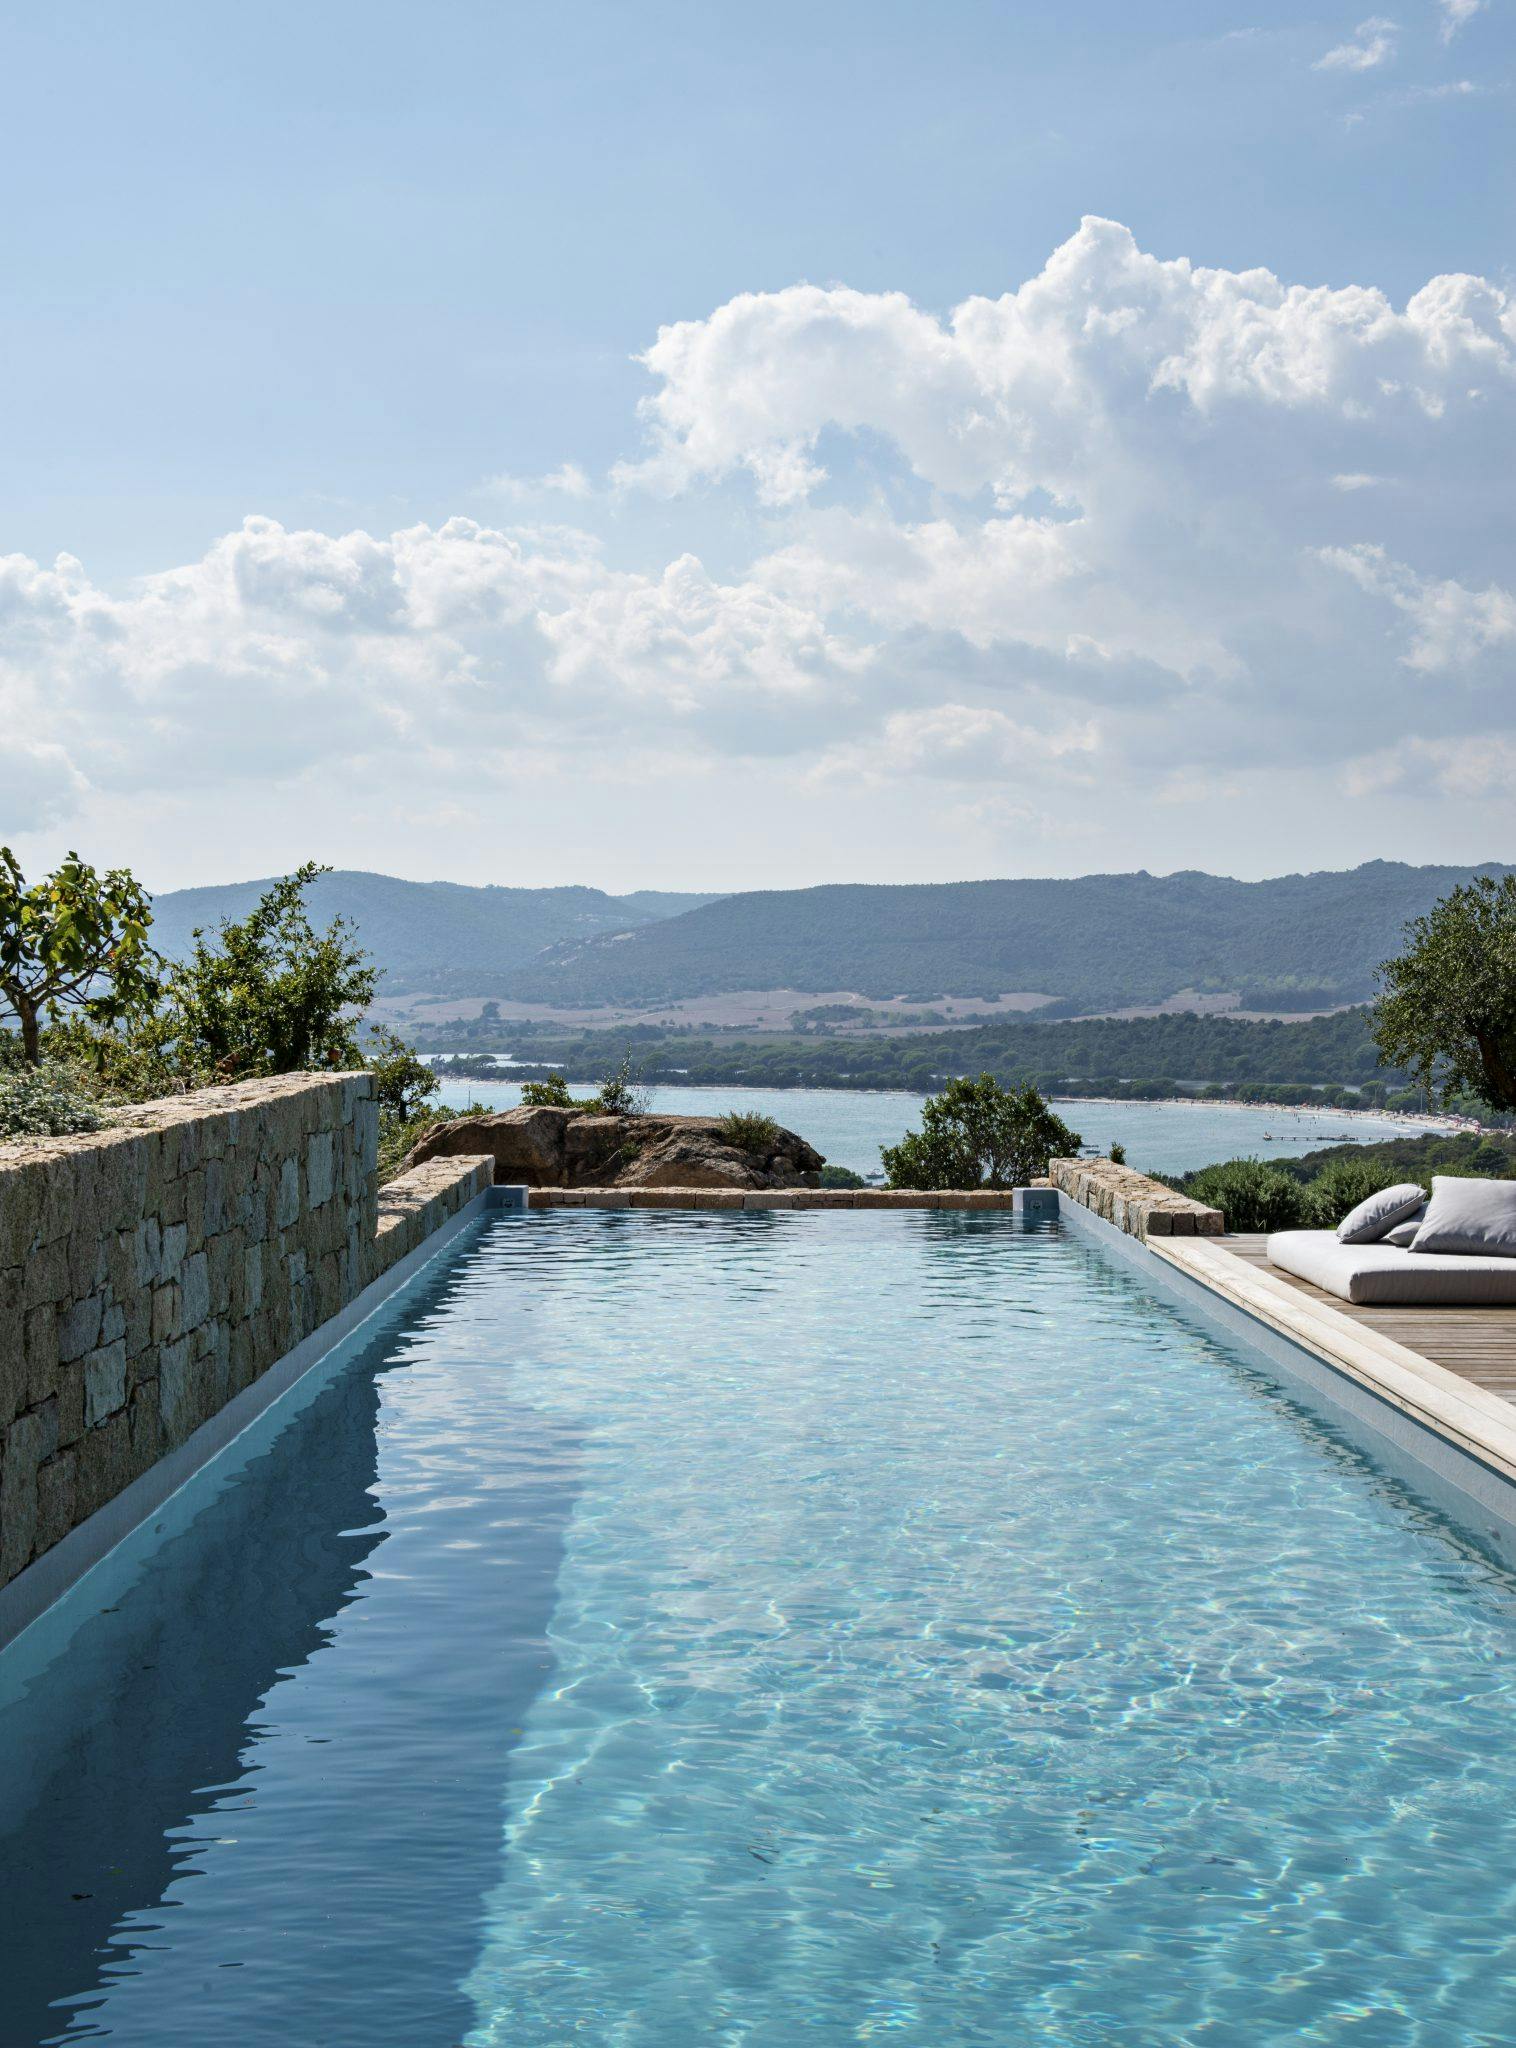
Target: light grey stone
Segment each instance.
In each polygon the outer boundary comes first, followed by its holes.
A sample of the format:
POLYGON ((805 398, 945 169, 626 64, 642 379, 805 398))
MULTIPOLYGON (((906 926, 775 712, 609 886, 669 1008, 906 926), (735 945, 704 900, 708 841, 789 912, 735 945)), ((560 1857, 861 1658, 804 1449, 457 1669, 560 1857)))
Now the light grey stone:
POLYGON ((330 1131, 312 1135, 306 1149, 307 1205, 313 1209, 323 1206, 330 1200, 333 1192, 333 1140, 330 1131))
POLYGON ((210 1293, 207 1255, 202 1250, 187 1259, 183 1268, 181 1321, 184 1331, 193 1331, 210 1315, 210 1293))
POLYGON ((58 1356, 60 1364, 68 1364, 93 1351, 99 1343, 105 1304, 103 1294, 93 1293, 63 1310, 58 1326, 58 1356))
POLYGON ((94 1427, 126 1403, 126 1349, 124 1340, 119 1340, 92 1352, 85 1361, 84 1390, 85 1428, 94 1427))
POLYGON ((277 1227, 282 1230, 292 1227, 298 1220, 300 1212, 300 1181, 299 1162, 291 1157, 283 1161, 280 1170, 277 1215, 277 1227))

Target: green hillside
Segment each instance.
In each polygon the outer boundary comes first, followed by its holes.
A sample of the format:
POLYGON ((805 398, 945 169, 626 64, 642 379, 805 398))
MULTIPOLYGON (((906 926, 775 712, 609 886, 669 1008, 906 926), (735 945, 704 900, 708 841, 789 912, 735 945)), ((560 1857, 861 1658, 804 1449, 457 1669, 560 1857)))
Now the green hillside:
MULTIPOLYGON (((1185 1014, 1144 1019, 1057 1022, 1005 1021, 961 1030, 852 1037, 731 1031, 666 1031, 649 1025, 586 1031, 551 1025, 505 1025, 485 1019, 430 1029, 424 1049, 464 1055, 508 1049, 518 1060, 580 1077, 605 1072, 627 1048, 646 1080, 720 1084, 931 1089, 949 1074, 989 1071, 1005 1082, 1028 1080, 1056 1093, 1071 1084, 1102 1092, 1145 1087, 1162 1094, 1177 1085, 1259 1089, 1277 1085, 1290 1100, 1297 1090, 1323 1086, 1403 1085, 1405 1077, 1380 1068, 1364 1008, 1305 1021, 1247 1021, 1185 1014)), ((491 1071, 482 1057, 474 1072, 491 1071)))
POLYGON ((833 885, 798 891, 758 891, 719 899, 611 942, 599 934, 576 935, 512 976, 506 993, 519 999, 568 1005, 653 1002, 751 989, 844 990, 877 999, 1043 992, 1058 999, 1063 1012, 1158 1002, 1187 990, 1241 993, 1243 1007, 1303 1010, 1365 999, 1371 992, 1374 969, 1397 946, 1404 923, 1474 872, 1508 872, 1373 862, 1348 872, 1296 875, 1249 883, 1196 872, 894 886, 833 885))
MULTIPOLYGON (((570 886, 538 889, 413 882, 361 871, 339 871, 318 877, 307 894, 314 920, 324 923, 340 913, 354 920, 361 938, 385 971, 382 993, 489 994, 549 947, 626 929, 710 903, 710 896, 646 891, 619 897, 591 888, 570 886)), ((165 892, 154 899, 154 942, 172 957, 187 950, 192 928, 246 915, 269 884, 266 880, 165 892)))

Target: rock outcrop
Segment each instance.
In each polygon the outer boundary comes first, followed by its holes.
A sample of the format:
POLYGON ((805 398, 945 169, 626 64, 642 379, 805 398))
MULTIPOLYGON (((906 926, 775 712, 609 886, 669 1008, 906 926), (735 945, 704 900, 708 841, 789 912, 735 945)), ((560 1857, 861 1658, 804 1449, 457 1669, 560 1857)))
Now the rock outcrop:
POLYGON ((600 1187, 787 1188, 817 1186, 824 1159, 798 1135, 777 1126, 761 1146, 752 1149, 734 1143, 717 1118, 660 1114, 610 1115, 555 1107, 525 1108, 457 1120, 426 1133, 404 1162, 408 1168, 440 1156, 487 1154, 493 1158, 495 1184, 524 1184, 535 1187, 600 1187))

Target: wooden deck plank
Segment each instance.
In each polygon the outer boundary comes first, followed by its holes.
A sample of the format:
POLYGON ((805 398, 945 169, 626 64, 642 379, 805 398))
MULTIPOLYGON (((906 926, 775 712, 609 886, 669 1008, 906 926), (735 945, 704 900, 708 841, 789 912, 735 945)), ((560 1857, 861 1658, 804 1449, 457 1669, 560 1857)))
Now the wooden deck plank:
POLYGON ((1402 1345, 1438 1365, 1516 1405, 1516 1307, 1504 1305, 1473 1307, 1440 1307, 1353 1305, 1309 1282, 1269 1265, 1266 1254, 1266 1234, 1238 1234, 1216 1240, 1218 1245, 1310 1299, 1402 1345))

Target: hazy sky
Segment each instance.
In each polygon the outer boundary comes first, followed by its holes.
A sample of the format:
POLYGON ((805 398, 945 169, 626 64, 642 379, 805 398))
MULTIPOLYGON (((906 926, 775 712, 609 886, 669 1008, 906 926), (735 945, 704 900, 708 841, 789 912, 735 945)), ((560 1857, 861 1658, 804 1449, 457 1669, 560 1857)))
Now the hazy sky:
POLYGON ((308 856, 423 878, 696 888, 1193 866, 1248 876, 1369 859, 1511 859, 1516 800, 1516 293, 1512 265, 1516 0, 1389 0, 1390 14, 1214 0, 1035 4, 595 4, 183 4, 0 3, 0 330, 4 353, 0 575, 0 830, 36 868, 70 845, 161 887, 281 870, 308 856))

